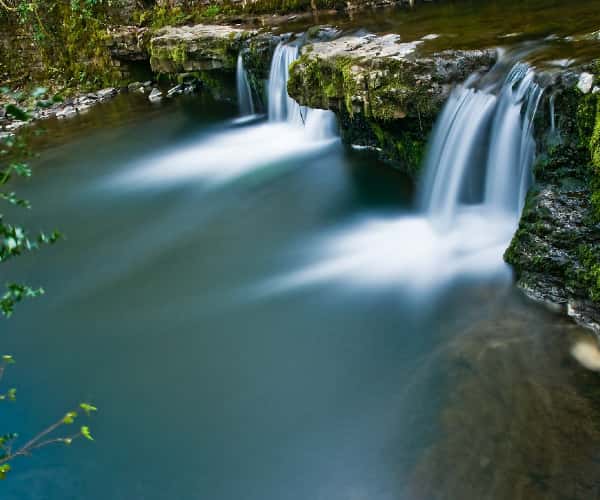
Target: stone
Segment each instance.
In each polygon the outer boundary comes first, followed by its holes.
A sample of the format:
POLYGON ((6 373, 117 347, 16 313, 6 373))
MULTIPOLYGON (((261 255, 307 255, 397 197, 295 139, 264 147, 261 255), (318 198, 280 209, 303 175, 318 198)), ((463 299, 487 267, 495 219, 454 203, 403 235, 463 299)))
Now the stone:
POLYGON ((96 92, 97 97, 101 100, 105 100, 114 96, 118 93, 118 89, 110 87, 112 88, 108 88, 102 89, 96 92))
POLYGON ((290 68, 288 94, 302 105, 334 111, 339 117, 343 142, 380 150, 382 159, 414 177, 419 175, 428 135, 439 112, 454 85, 463 81, 475 71, 486 70, 496 61, 496 50, 451 50, 430 54, 419 54, 419 47, 422 41, 402 42, 398 34, 381 35, 363 34, 343 36, 329 41, 319 41, 303 46, 300 57, 290 68))
POLYGON ((68 105, 56 113, 56 117, 59 119, 70 118, 76 115, 77 115, 77 110, 72 105, 68 105))
POLYGON ((167 27, 158 31, 150 40, 150 63, 154 72, 161 73, 179 73, 203 70, 224 69, 235 70, 237 56, 244 41, 254 36, 257 32, 228 26, 214 25, 195 25, 193 26, 167 27))
POLYGON ((594 79, 594 75, 586 72, 582 72, 577 83, 577 87, 582 93, 586 94, 590 92, 592 88, 594 79))
POLYGON ((108 29, 108 39, 107 43, 111 56, 118 62, 119 60, 126 61, 136 61, 147 60, 149 57, 148 47, 149 39, 149 32, 147 28, 132 26, 120 26, 108 29))
POLYGON ((158 103, 163 100, 163 95, 161 91, 157 88, 154 88, 148 97, 149 101, 153 103, 158 103))
POLYGON ((133 92, 138 91, 142 86, 143 88, 143 83, 139 82, 135 81, 137 82, 133 82, 128 85, 127 88, 129 92, 133 92))
POLYGON ((478 69, 490 67, 496 57, 495 50, 445 51, 430 55, 419 56, 416 49, 423 41, 401 42, 400 35, 390 34, 381 36, 367 34, 344 36, 331 41, 317 42, 302 47, 300 60, 292 66, 288 88, 291 96, 303 105, 320 108, 337 110, 343 105, 352 116, 358 111, 369 117, 386 120, 403 116, 414 117, 429 110, 433 113, 437 113, 454 83, 461 82, 478 69))
POLYGON ((167 93, 167 98, 171 98, 177 95, 179 95, 183 93, 183 85, 181 84, 178 85, 170 89, 167 93))

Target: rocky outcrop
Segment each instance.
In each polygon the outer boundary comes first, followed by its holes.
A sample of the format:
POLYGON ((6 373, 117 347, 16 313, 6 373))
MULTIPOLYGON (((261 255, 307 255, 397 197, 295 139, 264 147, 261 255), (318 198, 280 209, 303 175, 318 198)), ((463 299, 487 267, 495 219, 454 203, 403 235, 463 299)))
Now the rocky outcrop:
POLYGON ((178 73, 218 69, 233 70, 236 64, 236 59, 244 41, 256 34, 257 32, 226 26, 196 25, 194 26, 170 27, 158 31, 151 38, 149 43, 150 63, 153 70, 158 73, 178 73))
POLYGON ((558 132, 545 138, 545 145, 535 168, 536 183, 529 195, 517 232, 504 257, 515 268, 519 285, 531 298, 556 305, 566 311, 578 321, 600 334, 600 94, 584 94, 575 84, 556 95, 558 132))
POLYGON ((402 42, 398 35, 368 35, 344 36, 334 40, 311 43, 303 46, 301 58, 291 67, 288 89, 291 96, 302 104, 317 108, 330 109, 338 113, 344 129, 344 139, 348 142, 380 149, 386 159, 413 175, 418 174, 427 135, 453 84, 464 81, 473 71, 489 69, 496 57, 495 50, 445 51, 430 55, 421 55, 417 49, 422 41, 402 42))
POLYGON ((147 28, 143 28, 135 26, 120 26, 109 29, 109 33, 107 39, 107 45, 113 58, 124 61, 141 61, 149 59, 149 44, 150 32, 147 28))

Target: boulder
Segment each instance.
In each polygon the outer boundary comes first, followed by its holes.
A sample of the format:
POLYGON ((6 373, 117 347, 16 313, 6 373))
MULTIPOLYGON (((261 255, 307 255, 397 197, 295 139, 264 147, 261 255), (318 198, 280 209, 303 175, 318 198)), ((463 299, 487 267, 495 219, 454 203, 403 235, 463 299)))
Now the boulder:
POLYGON ((157 103, 161 102, 163 98, 163 94, 162 93, 158 88, 153 88, 148 97, 148 100, 153 103, 157 103))

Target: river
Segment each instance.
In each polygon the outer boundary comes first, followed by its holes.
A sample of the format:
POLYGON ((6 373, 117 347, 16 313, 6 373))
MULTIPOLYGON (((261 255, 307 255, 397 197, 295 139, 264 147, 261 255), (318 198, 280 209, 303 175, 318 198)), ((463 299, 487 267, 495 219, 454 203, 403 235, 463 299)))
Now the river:
POLYGON ((45 450, 15 464, 11 479, 1 486, 4 500, 108 499, 323 500, 597 498, 600 493, 600 438, 597 376, 579 366, 569 351, 588 334, 563 317, 527 300, 513 285, 510 270, 494 252, 458 262, 423 233, 423 222, 416 219, 416 194, 409 179, 379 162, 371 152, 348 149, 332 134, 310 137, 287 123, 236 121, 237 108, 211 99, 184 97, 156 108, 138 96, 122 96, 70 122, 48 122, 46 143, 32 180, 19 186, 20 194, 30 199, 34 208, 22 221, 36 228, 59 229, 67 236, 61 243, 19 260, 11 273, 46 288, 47 296, 21 306, 8 324, 4 348, 18 358, 9 380, 19 388, 19 403, 7 409, 7 426, 25 436, 35 433, 83 399, 100 407, 90 424, 96 441, 45 450))

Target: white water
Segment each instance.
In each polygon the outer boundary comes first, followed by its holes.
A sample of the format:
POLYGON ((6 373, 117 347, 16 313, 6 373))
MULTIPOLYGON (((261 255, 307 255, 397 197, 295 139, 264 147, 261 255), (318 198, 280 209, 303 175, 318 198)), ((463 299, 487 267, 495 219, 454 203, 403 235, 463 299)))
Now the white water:
MULTIPOLYGON (((219 186, 266 169, 285 167, 279 163, 287 158, 318 154, 323 149, 339 142, 336 118, 332 112, 299 106, 287 93, 287 84, 289 77, 289 66, 298 56, 298 48, 292 45, 278 44, 273 57, 268 85, 269 113, 268 123, 253 123, 258 117, 252 114, 232 121, 222 129, 183 147, 179 146, 160 155, 142 159, 131 171, 119 176, 113 184, 131 189, 139 189, 154 186, 161 189, 173 184, 192 181, 197 182, 208 188, 219 186)), ((254 109, 251 92, 241 55, 238 59, 237 86, 241 113, 252 113, 254 109)))
POLYGON ((399 286, 427 294, 458 277, 488 278, 510 280, 510 269, 503 261, 503 255, 515 231, 529 184, 535 147, 532 131, 533 121, 543 90, 535 83, 533 69, 518 63, 503 80, 479 89, 467 85, 457 87, 450 96, 439 118, 431 138, 426 163, 419 213, 392 218, 372 217, 362 219, 322 237, 318 242, 305 268, 270 281, 262 288, 261 293, 275 293, 292 288, 332 280, 364 286, 399 286))
POLYGON ((247 73, 244 67, 242 52, 240 52, 237 60, 236 77, 237 93, 240 116, 255 115, 255 108, 251 88, 248 79, 247 73))
POLYGON ((525 65, 517 63, 509 73, 497 95, 493 93, 495 85, 482 89, 477 89, 460 86, 451 94, 435 128, 425 166, 426 173, 422 196, 423 208, 439 227, 449 227, 457 213, 467 204, 478 204, 478 209, 490 216, 512 217, 516 220, 521 210, 530 181, 530 169, 535 151, 535 145, 532 135, 532 120, 538 106, 543 90, 533 81, 535 72, 525 65))
POLYGON ((308 108, 300 105, 288 95, 287 88, 289 77, 289 66, 298 58, 299 49, 296 45, 280 43, 275 50, 272 61, 268 88, 269 102, 268 116, 270 122, 280 122, 284 121, 299 127, 303 127, 309 137, 316 140, 330 138, 337 136, 337 124, 334 112, 308 108))

